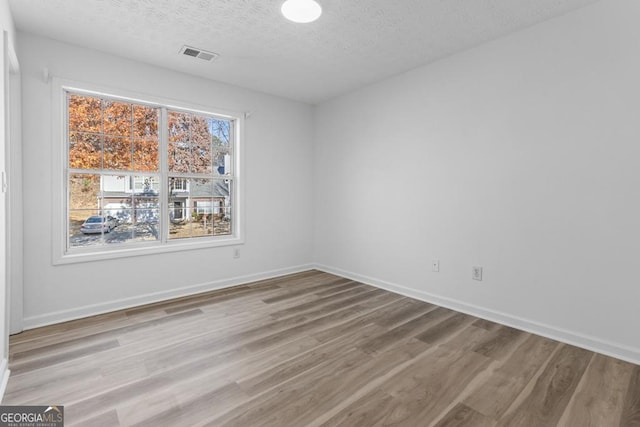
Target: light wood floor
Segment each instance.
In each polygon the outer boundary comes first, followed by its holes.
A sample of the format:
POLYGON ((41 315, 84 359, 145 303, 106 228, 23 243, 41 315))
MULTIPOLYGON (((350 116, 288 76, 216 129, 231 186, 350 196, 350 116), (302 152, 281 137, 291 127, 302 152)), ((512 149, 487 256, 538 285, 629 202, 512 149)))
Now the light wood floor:
POLYGON ((640 366, 635 365, 317 271, 312 271, 29 331, 10 338, 11 376, 3 404, 64 404, 67 426, 143 425, 154 426, 372 426, 383 425, 416 426, 640 426, 640 366))

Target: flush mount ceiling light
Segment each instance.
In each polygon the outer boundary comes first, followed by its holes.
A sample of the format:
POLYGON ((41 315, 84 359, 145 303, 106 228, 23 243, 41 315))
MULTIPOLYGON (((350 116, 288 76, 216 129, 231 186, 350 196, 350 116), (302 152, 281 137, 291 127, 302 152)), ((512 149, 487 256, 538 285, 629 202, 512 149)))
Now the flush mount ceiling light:
POLYGON ((282 5, 281 10, 282 14, 289 20, 298 23, 307 23, 312 22, 318 19, 322 13, 322 7, 314 0, 286 0, 282 5))

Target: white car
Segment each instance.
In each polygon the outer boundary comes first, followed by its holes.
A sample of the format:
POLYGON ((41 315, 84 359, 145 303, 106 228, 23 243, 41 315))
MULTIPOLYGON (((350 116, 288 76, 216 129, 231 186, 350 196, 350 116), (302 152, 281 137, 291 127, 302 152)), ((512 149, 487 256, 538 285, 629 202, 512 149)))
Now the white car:
POLYGON ((85 234, 100 233, 108 233, 114 229, 117 225, 117 221, 114 217, 110 216, 91 216, 81 225, 80 231, 85 234))

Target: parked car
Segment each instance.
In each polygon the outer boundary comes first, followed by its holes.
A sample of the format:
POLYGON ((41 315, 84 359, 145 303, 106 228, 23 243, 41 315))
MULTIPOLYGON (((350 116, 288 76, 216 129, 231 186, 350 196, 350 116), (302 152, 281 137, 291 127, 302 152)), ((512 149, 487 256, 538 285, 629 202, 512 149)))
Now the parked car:
POLYGON ((86 234, 97 233, 108 233, 116 227, 118 223, 115 217, 109 216, 91 216, 83 223, 80 229, 82 233, 86 234))

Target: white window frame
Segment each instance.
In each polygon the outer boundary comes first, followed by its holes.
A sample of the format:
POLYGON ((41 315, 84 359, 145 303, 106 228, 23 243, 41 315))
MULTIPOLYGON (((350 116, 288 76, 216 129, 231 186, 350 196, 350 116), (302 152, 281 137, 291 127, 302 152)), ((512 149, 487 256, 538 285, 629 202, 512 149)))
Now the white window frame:
MULTIPOLYGON (((245 114, 230 110, 184 102, 91 84, 77 82, 56 78, 52 78, 52 211, 52 257, 54 265, 122 258, 134 256, 237 245, 244 244, 244 197, 242 173, 244 129, 245 114), (163 231, 161 240, 149 242, 129 242, 121 245, 67 248, 68 224, 67 210, 68 196, 67 170, 68 166, 67 129, 67 111, 66 96, 67 92, 107 98, 156 107, 161 107, 162 123, 166 123, 166 111, 180 111, 233 120, 235 127, 233 152, 231 205, 232 209, 231 234, 227 235, 181 239, 167 239, 168 234, 166 221, 168 213, 168 196, 166 190, 168 186, 167 149, 166 129, 159 129, 159 155, 161 182, 160 205, 163 231)), ((119 171, 112 171, 116 176, 119 171)))

